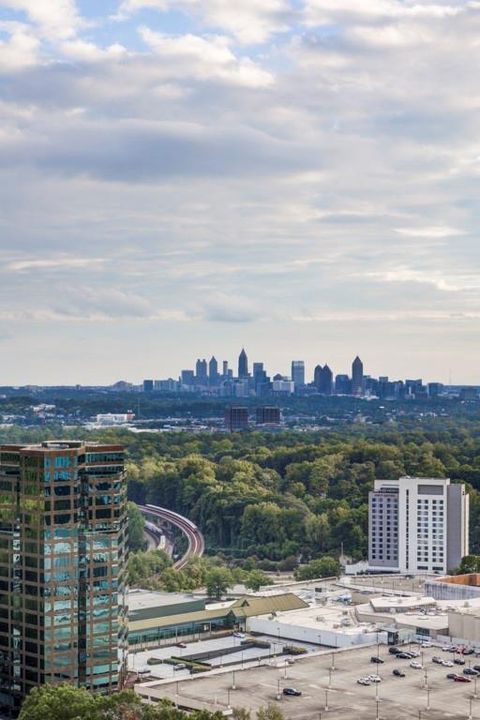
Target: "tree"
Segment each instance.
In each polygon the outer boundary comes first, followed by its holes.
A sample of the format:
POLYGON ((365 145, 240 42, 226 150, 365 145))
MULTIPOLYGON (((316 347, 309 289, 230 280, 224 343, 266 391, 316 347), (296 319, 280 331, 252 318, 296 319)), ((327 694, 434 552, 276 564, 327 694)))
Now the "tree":
POLYGON ((324 557, 310 561, 307 565, 302 566, 297 569, 295 573, 295 578, 298 580, 308 580, 317 578, 338 576, 340 572, 340 566, 339 562, 330 556, 324 556, 324 557))
POLYGON ((231 571, 227 568, 221 567, 213 568, 206 573, 205 580, 206 589, 209 596, 219 599, 227 592, 228 588, 233 585, 234 581, 231 571))
POLYGON ((246 588, 256 592, 263 586, 267 585, 271 582, 269 578, 262 570, 255 569, 247 573, 244 583, 246 588))
POLYGON ((275 705, 270 704, 265 708, 260 708, 256 714, 257 720, 285 720, 285 717, 282 711, 275 705))
POLYGON ((129 545, 130 551, 135 552, 144 548, 145 544, 145 539, 144 532, 145 522, 144 517, 135 503, 129 502, 127 505, 128 521, 129 545))
POLYGON ((87 690, 66 684, 58 686, 44 685, 32 689, 24 702, 18 720, 95 720, 96 708, 95 698, 87 690))
POLYGON ((462 558, 460 565, 457 572, 459 574, 480 573, 480 556, 476 555, 469 555, 462 558))

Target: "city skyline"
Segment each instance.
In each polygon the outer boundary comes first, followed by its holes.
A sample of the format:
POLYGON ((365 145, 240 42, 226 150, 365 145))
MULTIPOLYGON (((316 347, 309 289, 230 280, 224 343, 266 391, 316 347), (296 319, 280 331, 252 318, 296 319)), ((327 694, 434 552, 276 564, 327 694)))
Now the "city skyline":
POLYGON ((0 84, 2 121, 0 187, 2 221, 0 343, 4 383, 108 383, 119 377, 170 376, 194 348, 203 357, 215 345, 233 358, 242 342, 257 356, 286 373, 292 358, 301 357, 311 366, 319 359, 345 372, 351 347, 370 361, 369 370, 397 376, 433 376, 442 382, 477 383, 480 320, 478 217, 477 65, 480 16, 478 5, 464 0, 410 1, 254 0, 236 5, 227 0, 0 0, 0 84))

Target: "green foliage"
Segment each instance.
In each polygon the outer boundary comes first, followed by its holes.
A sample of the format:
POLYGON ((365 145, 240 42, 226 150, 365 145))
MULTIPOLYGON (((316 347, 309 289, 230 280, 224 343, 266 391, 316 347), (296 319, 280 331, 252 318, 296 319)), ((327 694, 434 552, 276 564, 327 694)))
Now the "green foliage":
POLYGON ((329 556, 324 556, 324 557, 310 561, 307 565, 302 566, 297 569, 295 573, 295 578, 298 580, 308 580, 318 578, 338 576, 340 573, 340 565, 338 561, 329 556))
POLYGON ((257 569, 255 569, 249 572, 248 572, 244 580, 245 587, 253 591, 253 592, 257 592, 262 587, 266 585, 270 584, 270 579, 265 573, 257 569))
POLYGON ((65 684, 58 686, 45 685, 33 689, 24 702, 20 713, 19 720, 188 720, 222 720, 223 716, 220 712, 199 711, 188 714, 177 709, 168 701, 162 701, 154 706, 143 704, 139 696, 131 691, 124 691, 107 696, 93 696, 86 690, 65 684))
POLYGON ((143 549, 145 545, 144 528, 145 524, 145 520, 136 503, 130 502, 127 504, 128 520, 129 542, 129 548, 131 552, 136 552, 143 549))
POLYGON ((234 578, 230 570, 224 567, 216 567, 218 568, 213 568, 206 573, 205 580, 205 584, 208 596, 220 599, 234 583, 234 578))
POLYGON ((162 550, 156 550, 147 552, 140 552, 130 555, 128 563, 128 568, 129 584, 133 586, 140 586, 153 581, 167 568, 171 567, 171 560, 167 554, 162 550))
POLYGON ((457 572, 459 574, 480 573, 480 556, 476 555, 470 555, 463 557, 460 565, 457 572))

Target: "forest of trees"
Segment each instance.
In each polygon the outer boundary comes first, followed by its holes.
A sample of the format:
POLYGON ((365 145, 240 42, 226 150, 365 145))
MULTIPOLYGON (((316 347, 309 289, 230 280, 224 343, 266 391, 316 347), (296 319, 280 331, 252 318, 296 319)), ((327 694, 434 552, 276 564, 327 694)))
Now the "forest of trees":
MULTIPOLYGON (((480 554, 480 422, 459 423, 447 418, 429 421, 428 425, 410 429, 361 427, 339 431, 220 434, 160 433, 135 434, 121 430, 106 430, 88 433, 91 439, 124 443, 127 449, 127 472, 130 501, 163 505, 184 514, 198 524, 205 535, 208 554, 234 560, 250 571, 256 568, 294 570, 300 559, 304 563, 327 556, 338 558, 341 549, 354 560, 366 557, 367 550, 368 494, 375 478, 394 478, 404 475, 450 477, 453 482, 466 482, 470 495, 471 554, 480 554)), ((0 431, 0 441, 48 438, 48 429, 29 431, 17 428, 0 431)), ((136 550, 141 544, 141 524, 132 507, 130 522, 136 550)))

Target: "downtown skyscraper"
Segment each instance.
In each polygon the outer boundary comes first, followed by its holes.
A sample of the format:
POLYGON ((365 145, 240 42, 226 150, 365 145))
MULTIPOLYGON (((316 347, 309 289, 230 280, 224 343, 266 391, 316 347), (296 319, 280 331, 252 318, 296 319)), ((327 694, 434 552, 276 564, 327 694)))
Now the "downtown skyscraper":
POLYGON ((127 669, 126 576, 127 546, 126 482, 124 476, 124 454, 122 446, 62 441, 23 446, 9 445, 0 446, 0 708, 12 716, 16 715, 23 699, 32 687, 46 683, 55 684, 66 682, 97 692, 110 692, 122 685, 127 669))

